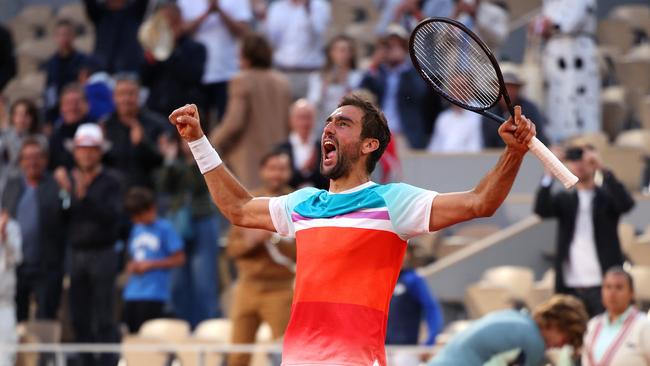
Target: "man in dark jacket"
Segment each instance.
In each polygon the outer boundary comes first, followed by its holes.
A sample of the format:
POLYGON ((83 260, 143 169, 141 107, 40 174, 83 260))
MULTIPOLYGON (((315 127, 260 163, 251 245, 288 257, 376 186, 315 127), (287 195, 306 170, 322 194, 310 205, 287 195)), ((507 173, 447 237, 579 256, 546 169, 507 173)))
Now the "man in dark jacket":
POLYGON ((60 91, 69 83, 77 81, 79 72, 85 62, 86 56, 75 49, 73 44, 75 37, 74 25, 68 20, 62 19, 57 22, 55 30, 55 39, 57 48, 55 52, 46 63, 46 72, 47 76, 45 98, 48 121, 54 121, 58 115, 58 106, 60 91))
POLYGON ((602 304, 600 287, 604 273, 611 267, 622 265, 624 260, 617 232, 620 216, 633 208, 635 202, 630 194, 611 172, 602 166, 597 152, 590 146, 568 148, 565 155, 568 167, 579 179, 575 190, 553 193, 551 189, 552 179, 549 174, 544 177, 535 201, 535 213, 545 218, 553 217, 558 219, 558 227, 555 266, 557 292, 575 295, 585 303, 588 313, 593 316, 604 311, 602 304))
POLYGON ((108 0, 104 1, 96 0, 84 0, 88 17, 95 26, 95 46, 94 55, 98 60, 102 69, 109 73, 124 72, 137 72, 141 64, 143 52, 137 37, 138 31, 148 7, 148 0, 108 0))
POLYGON ((146 105, 152 110, 167 116, 179 105, 194 103, 200 104, 202 100, 201 87, 201 79, 203 74, 206 58, 206 51, 203 45, 191 39, 191 37, 183 32, 181 13, 177 5, 168 3, 158 9, 167 20, 175 39, 175 46, 169 58, 164 61, 157 61, 149 52, 145 53, 146 61, 141 71, 142 83, 150 88, 150 94, 146 105))
POLYGON ((103 124, 107 139, 111 144, 111 148, 107 153, 104 160, 107 165, 121 172, 126 180, 127 186, 145 186, 153 189, 153 171, 162 164, 163 158, 156 147, 158 136, 170 126, 163 117, 146 109, 141 109, 138 103, 140 88, 138 82, 135 78, 124 76, 117 78, 114 88, 114 99, 116 110, 103 124))
MULTIPOLYGON (((70 288, 69 297, 75 342, 82 343, 113 343, 118 341, 117 329, 114 319, 114 307, 115 284, 118 266, 118 255, 115 248, 122 220, 121 209, 123 199, 122 188, 118 180, 101 164, 102 154, 107 148, 101 129, 97 124, 87 123, 79 126, 75 134, 72 148, 76 167, 69 171, 59 167, 55 173, 55 178, 69 201, 67 232, 67 241, 70 248, 70 288)), ((115 365, 115 358, 109 354, 101 355, 99 362, 93 359, 95 355, 83 354, 80 365, 115 365)))
POLYGON ((372 67, 362 80, 360 87, 368 90, 374 94, 386 116, 391 132, 395 135, 403 135, 412 149, 424 149, 429 141, 435 119, 441 108, 440 99, 419 75, 408 58, 408 35, 404 29, 398 26, 390 26, 388 35, 380 41, 378 53, 383 54, 383 58, 376 67, 372 67))
POLYGON ((11 217, 19 223, 22 237, 23 262, 17 269, 16 309, 18 322, 27 320, 29 315, 30 299, 33 294, 37 304, 36 318, 41 319, 56 319, 61 295, 65 244, 64 217, 64 206, 59 194, 59 187, 51 175, 47 173, 47 150, 37 138, 27 138, 20 149, 20 175, 10 178, 2 197, 2 207, 8 210, 11 217))
POLYGON ((16 64, 13 41, 10 32, 0 24, 0 95, 6 85, 16 74, 16 64))
POLYGON ((89 120, 88 113, 89 108, 83 88, 78 83, 70 84, 63 88, 60 98, 60 118, 55 122, 53 131, 49 141, 50 156, 49 163, 50 170, 53 170, 61 166, 70 169, 74 166, 74 162, 71 152, 65 148, 66 141, 72 139, 79 125, 86 122, 95 122, 89 120))
MULTIPOLYGON (((544 131, 546 124, 546 118, 535 104, 524 97, 521 93, 521 89, 525 85, 525 81, 522 77, 518 66, 510 63, 502 63, 501 66, 504 82, 509 96, 511 100, 512 105, 519 105, 527 118, 535 121, 537 134, 537 138, 544 143, 547 144, 547 138, 544 131)), ((498 123, 487 117, 483 116, 482 121, 483 148, 501 148, 506 146, 498 135, 498 123)), ((489 110, 491 112, 506 119, 510 117, 510 113, 505 102, 502 98, 498 104, 489 110)))

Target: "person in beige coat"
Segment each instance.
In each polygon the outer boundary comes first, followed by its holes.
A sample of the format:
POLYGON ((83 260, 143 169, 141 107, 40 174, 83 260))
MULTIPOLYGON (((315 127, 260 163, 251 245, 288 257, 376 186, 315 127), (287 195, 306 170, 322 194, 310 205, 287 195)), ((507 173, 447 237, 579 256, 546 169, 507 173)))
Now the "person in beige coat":
POLYGON ((586 366, 650 366, 650 320, 633 305, 634 297, 633 277, 620 267, 614 267, 606 272, 602 287, 602 299, 606 312, 593 318, 589 323, 584 339, 584 345, 581 365, 586 366))
MULTIPOLYGON (((294 241, 264 230, 250 229, 233 226, 229 234, 226 252, 235 261, 238 272, 238 279, 235 287, 231 313, 232 325, 232 344, 244 344, 255 343, 256 332, 263 321, 270 326, 274 340, 279 340, 283 335, 289 321, 293 294, 293 284, 295 276, 296 247, 294 241)), ((290 193, 291 189, 288 184, 291 173, 291 165, 288 153, 280 150, 266 154, 262 159, 259 170, 263 185, 252 192, 257 195, 267 197, 275 197, 290 193)), ((242 353, 231 353, 228 357, 228 366, 249 366, 250 355, 242 353)))
POLYGON ((232 79, 229 85, 229 97, 224 118, 219 126, 210 133, 210 141, 222 154, 223 158, 246 188, 254 188, 261 184, 258 174, 258 163, 263 156, 288 137, 288 117, 291 100, 291 91, 287 80, 278 72, 271 70, 272 60, 272 50, 267 40, 261 34, 250 33, 243 38, 241 48, 241 72, 232 79))

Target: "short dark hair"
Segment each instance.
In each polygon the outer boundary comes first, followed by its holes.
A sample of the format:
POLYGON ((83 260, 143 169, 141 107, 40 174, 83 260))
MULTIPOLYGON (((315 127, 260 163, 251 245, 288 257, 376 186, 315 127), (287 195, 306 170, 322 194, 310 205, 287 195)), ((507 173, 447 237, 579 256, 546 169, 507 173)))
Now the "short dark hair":
POLYGON ((288 151, 285 149, 278 148, 271 151, 267 153, 260 159, 259 166, 261 168, 265 166, 268 162, 272 158, 284 155, 288 157, 289 155, 288 151))
POLYGON ((273 53, 272 48, 265 36, 260 33, 254 32, 249 32, 242 38, 241 51, 242 57, 247 60, 252 68, 267 69, 272 66, 272 57, 273 53))
POLYGON ((30 99, 26 98, 20 98, 13 102, 10 108, 10 119, 10 123, 14 123, 11 119, 12 118, 16 108, 20 105, 25 105, 27 110, 27 114, 31 117, 32 123, 28 130, 28 134, 34 134, 39 133, 40 127, 38 106, 30 99))
POLYGON ((622 267, 620 266, 613 266, 606 271, 605 276, 605 277, 610 274, 620 275, 624 276, 631 290, 634 291, 634 280, 631 274, 622 267))
POLYGON ((390 142, 391 135, 385 115, 377 106, 358 95, 354 94, 350 94, 343 97, 338 107, 349 106, 357 107, 363 111, 361 138, 373 138, 379 140, 379 146, 368 158, 366 164, 366 168, 369 175, 373 172, 377 164, 390 142))
POLYGON ((155 203, 155 198, 153 193, 150 189, 143 187, 134 187, 129 189, 126 195, 125 200, 125 210, 132 216, 134 216, 144 212, 154 207, 155 203))
POLYGON ((71 82, 65 85, 60 93, 59 100, 61 100, 64 95, 70 93, 79 93, 86 102, 88 100, 87 99, 85 91, 83 87, 80 83, 76 82, 71 82))
POLYGON ((24 152, 24 149, 29 146, 36 146, 40 149, 42 154, 44 158, 48 158, 48 149, 46 145, 40 140, 35 136, 31 135, 33 136, 27 136, 23 141, 20 148, 19 152, 19 156, 21 159, 24 152))

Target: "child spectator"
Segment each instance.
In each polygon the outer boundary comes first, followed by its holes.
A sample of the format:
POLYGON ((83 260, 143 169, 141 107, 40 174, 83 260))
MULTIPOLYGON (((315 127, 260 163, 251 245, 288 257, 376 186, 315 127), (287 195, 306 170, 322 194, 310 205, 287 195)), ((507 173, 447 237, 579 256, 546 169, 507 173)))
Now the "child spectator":
POLYGON ((185 260, 182 240, 173 228, 171 223, 164 219, 158 218, 153 193, 146 188, 134 187, 127 193, 125 207, 134 225, 132 229, 128 244, 128 249, 130 260, 127 266, 127 271, 130 276, 123 293, 124 303, 123 319, 131 333, 135 333, 145 321, 163 316, 163 308, 170 298, 170 268, 181 266, 185 260))
MULTIPOLYGON (((21 239, 20 230, 17 223, 9 218, 9 214, 3 211, 0 215, 0 344, 6 345, 15 344, 17 340, 16 327, 16 316, 15 312, 14 301, 16 282, 15 268, 20 263, 22 255, 21 248, 21 239)), ((13 361, 14 355, 10 352, 2 352, 0 355, 0 366, 5 366, 14 365, 13 361)))

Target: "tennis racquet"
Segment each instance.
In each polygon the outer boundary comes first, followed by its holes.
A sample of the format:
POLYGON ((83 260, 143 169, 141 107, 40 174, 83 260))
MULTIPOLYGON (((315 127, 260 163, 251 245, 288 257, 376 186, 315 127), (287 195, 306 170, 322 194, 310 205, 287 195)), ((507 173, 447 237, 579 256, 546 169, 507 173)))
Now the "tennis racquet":
MULTIPOLYGON (((459 22, 446 18, 428 18, 418 24, 411 35, 409 50, 413 64, 425 81, 439 94, 450 102, 463 108, 478 113, 502 124, 506 119, 488 111, 503 97, 511 114, 514 118, 514 110, 504 82, 500 68, 493 54, 480 38, 459 22)), ((578 180, 543 143, 535 137, 530 142, 528 147, 550 172, 568 188, 574 185, 578 180)))

